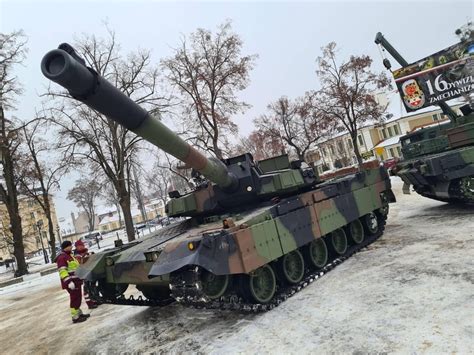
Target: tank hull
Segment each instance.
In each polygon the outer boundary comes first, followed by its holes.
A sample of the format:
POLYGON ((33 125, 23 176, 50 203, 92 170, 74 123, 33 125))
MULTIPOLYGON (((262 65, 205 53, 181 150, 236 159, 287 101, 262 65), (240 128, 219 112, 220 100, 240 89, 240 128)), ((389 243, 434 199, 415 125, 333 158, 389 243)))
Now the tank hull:
POLYGON ((446 202, 461 203, 474 203, 474 185, 470 185, 467 179, 474 180, 474 146, 465 148, 431 156, 420 159, 414 159, 398 164, 396 175, 400 177, 405 183, 405 192, 411 184, 416 192, 426 197, 446 202))
MULTIPOLYGON (((87 281, 92 290, 91 294, 99 302, 122 304, 147 305, 167 304, 168 300, 177 300, 183 303, 210 302, 215 300, 215 293, 196 295, 196 285, 204 284, 199 290, 206 290, 206 285, 216 288, 225 287, 221 294, 236 296, 249 292, 240 280, 250 277, 264 268, 269 267, 275 275, 279 275, 279 266, 288 255, 306 254, 311 243, 324 240, 329 254, 327 264, 342 254, 335 252, 332 245, 334 233, 343 233, 346 237, 346 250, 357 245, 351 241, 351 226, 366 224, 365 216, 374 215, 381 226, 388 213, 388 203, 395 200, 391 189, 390 180, 384 168, 378 168, 337 178, 321 184, 310 190, 290 197, 249 208, 204 222, 193 218, 161 231, 157 234, 122 249, 114 249, 101 254, 97 254, 80 268, 78 275, 87 281), (144 294, 139 300, 123 298, 123 290, 130 284, 134 285, 144 294), (112 294, 101 291, 104 284, 118 292, 112 294), (208 281, 210 275, 215 280, 221 280, 216 284, 208 281)), ((252 304, 264 304, 274 301, 276 295, 264 303, 247 296, 241 299, 241 303, 250 299, 252 304)), ((308 266, 305 270, 316 270, 308 266)))

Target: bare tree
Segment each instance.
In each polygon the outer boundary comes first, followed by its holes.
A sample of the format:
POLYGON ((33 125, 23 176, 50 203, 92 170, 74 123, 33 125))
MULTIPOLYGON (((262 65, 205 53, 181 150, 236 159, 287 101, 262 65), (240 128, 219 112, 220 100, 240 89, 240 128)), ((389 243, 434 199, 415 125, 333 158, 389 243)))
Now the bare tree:
POLYGON ((186 38, 182 39, 180 47, 176 49, 173 56, 162 61, 162 65, 166 68, 168 81, 181 92, 184 123, 190 139, 197 145, 213 153, 216 157, 223 159, 223 151, 228 145, 227 135, 236 135, 238 128, 232 121, 232 116, 247 109, 249 105, 237 99, 236 92, 245 89, 249 83, 249 74, 254 65, 256 55, 243 56, 241 52, 243 43, 240 37, 232 31, 230 22, 226 22, 218 28, 217 33, 213 34, 210 30, 199 29, 189 36, 189 44, 186 38))
MULTIPOLYGON (((461 28, 456 29, 455 34, 461 41, 462 42, 473 42, 474 40, 474 25, 472 21, 468 21, 467 23, 460 27, 461 28)), ((470 89, 470 91, 463 95, 463 98, 464 102, 468 103, 472 106, 474 106, 474 91, 470 89)))
POLYGON ((16 259, 17 265, 17 276, 23 275, 28 272, 24 253, 23 235, 18 202, 18 192, 17 187, 18 181, 16 172, 15 159, 20 142, 18 132, 21 125, 18 125, 12 117, 8 120, 5 115, 5 111, 14 109, 16 96, 20 95, 22 91, 17 78, 13 73, 14 66, 22 63, 27 53, 26 44, 26 38, 22 31, 16 31, 8 34, 0 33, 0 156, 2 160, 3 170, 3 181, 0 182, 0 198, 7 208, 10 224, 9 231, 12 235, 13 241, 13 253, 16 259))
POLYGON ((22 192, 37 202, 43 211, 48 221, 49 242, 52 252, 51 259, 54 260, 56 256, 56 252, 55 247, 56 243, 52 213, 51 203, 50 199, 53 191, 59 189, 59 181, 62 175, 66 173, 72 160, 67 157, 57 160, 51 160, 52 154, 51 149, 51 145, 43 138, 46 133, 46 122, 41 118, 22 128, 23 139, 26 150, 18 159, 19 179, 22 192))
POLYGON ((474 39, 474 26, 472 21, 468 21, 467 23, 457 29, 456 28, 455 34, 462 42, 473 41, 474 39))
POLYGON ((327 116, 318 114, 314 102, 317 98, 312 94, 306 94, 305 96, 292 101, 286 97, 282 97, 267 106, 269 113, 261 116, 254 120, 256 127, 264 132, 274 139, 282 141, 294 150, 299 160, 305 160, 305 156, 310 150, 315 148, 320 140, 331 132, 333 127, 327 116))
POLYGON ((150 173, 148 173, 146 178, 148 189, 149 194, 154 197, 158 198, 163 204, 164 207, 168 199, 168 193, 171 186, 171 177, 172 173, 171 170, 165 167, 166 164, 159 161, 156 161, 150 173))
MULTIPOLYGON (((65 149, 77 159, 87 161, 93 170, 102 172, 110 181, 116 190, 123 216, 129 241, 135 240, 135 234, 131 212, 131 169, 133 164, 138 158, 140 138, 117 123, 76 101, 67 99, 52 109, 52 120, 60 129, 61 148, 65 149)), ((100 39, 94 36, 84 36, 75 42, 75 47, 88 65, 116 86, 125 94, 152 114, 156 114, 168 104, 168 100, 157 92, 160 81, 158 68, 152 65, 150 52, 146 50, 139 50, 129 54, 122 60, 119 56, 119 46, 116 41, 114 32, 109 30, 107 39, 100 39)), ((69 98, 69 94, 62 92, 52 92, 50 89, 47 95, 59 98, 69 98)))
POLYGON ((67 198, 75 203, 77 207, 82 209, 86 214, 88 221, 88 225, 89 233, 95 229, 95 220, 96 216, 95 209, 97 200, 101 194, 102 185, 93 177, 82 177, 76 181, 74 186, 68 193, 67 198))
POLYGON ((112 184, 108 180, 102 184, 101 193, 101 198, 109 205, 113 205, 116 209, 118 214, 120 227, 123 225, 122 216, 120 205, 120 200, 117 194, 116 190, 112 184))
POLYGON ((273 135, 272 132, 263 129, 261 130, 256 130, 250 133, 249 136, 241 138, 239 143, 234 150, 236 154, 251 153, 255 160, 261 160, 284 154, 286 150, 286 148, 283 140, 278 136, 273 135))
POLYGON ((163 152, 159 152, 158 156, 157 154, 158 160, 154 163, 154 168, 165 169, 170 172, 170 188, 175 190, 182 191, 193 188, 193 184, 190 182, 192 169, 190 169, 185 166, 178 160, 170 157, 170 155, 163 152))
POLYGON ((368 55, 352 56, 346 61, 338 62, 336 55, 336 43, 332 42, 322 48, 322 56, 317 58, 318 67, 316 71, 321 83, 321 89, 317 94, 318 114, 336 122, 341 127, 349 132, 360 169, 364 168, 357 142, 358 129, 361 124, 370 121, 381 121, 386 108, 379 105, 375 98, 375 94, 384 90, 390 88, 390 80, 384 72, 376 73, 371 70, 372 59, 368 55))

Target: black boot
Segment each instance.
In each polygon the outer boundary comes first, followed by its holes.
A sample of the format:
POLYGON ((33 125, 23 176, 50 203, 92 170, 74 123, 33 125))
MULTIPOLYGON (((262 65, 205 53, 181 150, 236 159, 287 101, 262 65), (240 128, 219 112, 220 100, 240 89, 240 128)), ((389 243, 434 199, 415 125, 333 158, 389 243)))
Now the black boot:
POLYGON ((71 321, 74 323, 78 323, 86 321, 88 317, 83 317, 83 315, 81 315, 71 321))

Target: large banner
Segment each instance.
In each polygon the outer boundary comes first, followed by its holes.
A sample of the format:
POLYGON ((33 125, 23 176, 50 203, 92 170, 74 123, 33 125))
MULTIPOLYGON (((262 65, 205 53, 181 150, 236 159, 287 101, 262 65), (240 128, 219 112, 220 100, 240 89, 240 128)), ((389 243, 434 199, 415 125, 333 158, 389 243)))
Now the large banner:
POLYGON ((413 111, 429 106, 434 105, 441 101, 447 100, 471 93, 474 87, 474 42, 469 41, 456 44, 410 65, 397 70, 392 73, 403 101, 408 112, 413 111))

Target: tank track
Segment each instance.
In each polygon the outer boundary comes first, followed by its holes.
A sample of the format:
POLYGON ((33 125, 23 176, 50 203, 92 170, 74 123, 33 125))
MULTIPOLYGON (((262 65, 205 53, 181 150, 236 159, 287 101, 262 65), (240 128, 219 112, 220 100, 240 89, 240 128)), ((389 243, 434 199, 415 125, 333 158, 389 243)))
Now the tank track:
POLYGON ((127 298, 123 294, 114 299, 101 296, 98 286, 94 283, 86 282, 90 298, 100 304, 110 304, 140 306, 163 307, 175 302, 175 301, 185 306, 201 309, 222 310, 229 310, 244 313, 258 313, 268 311, 276 307, 332 270, 337 266, 342 263, 353 255, 367 247, 383 235, 386 223, 387 216, 378 215, 379 219, 380 227, 377 233, 364 240, 361 244, 348 247, 345 254, 334 259, 323 268, 315 271, 311 271, 307 270, 303 279, 297 284, 284 287, 279 287, 275 296, 269 303, 262 304, 248 303, 241 297, 235 294, 231 294, 225 295, 216 300, 210 300, 202 291, 199 280, 200 272, 199 267, 192 267, 185 271, 179 279, 175 278, 170 280, 171 297, 163 300, 148 299, 141 295, 136 297, 132 295, 127 298))
POLYGON ((449 197, 441 197, 434 194, 430 192, 424 191, 415 191, 421 195, 425 197, 443 202, 452 203, 466 204, 471 205, 469 204, 474 204, 474 198, 471 192, 465 191, 465 187, 461 183, 460 179, 457 179, 451 183, 449 189, 449 197))
POLYGON ((189 307, 211 309, 228 310, 246 313, 258 313, 268 311, 278 306, 283 302, 326 274, 340 264, 356 253, 362 250, 382 236, 384 232, 387 216, 379 216, 380 229, 376 234, 367 238, 360 244, 349 247, 345 254, 334 259, 322 269, 315 271, 311 271, 307 270, 303 280, 297 284, 278 288, 276 294, 269 303, 261 304, 249 303, 245 302, 243 298, 235 294, 225 295, 216 300, 210 300, 202 291, 199 280, 200 267, 192 267, 186 271, 183 277, 170 280, 171 297, 179 303, 189 307))
MULTIPOLYGON (((122 294, 115 298, 106 297, 102 296, 97 282, 84 281, 85 288, 88 289, 90 299, 99 304, 114 304, 121 305, 144 306, 162 307, 170 304, 174 302, 174 299, 170 298, 160 300, 152 299, 148 299, 142 295, 136 297, 132 295, 128 297, 126 297, 122 294)), ((156 243, 159 244, 163 243, 180 235, 191 227, 192 223, 190 219, 182 222, 170 225, 163 228, 151 237, 147 238, 148 239, 155 238, 153 239, 159 238, 156 243)))
POLYGON ((88 290, 90 299, 94 301, 99 304, 114 304, 121 305, 144 306, 161 307, 166 306, 174 302, 175 300, 171 298, 161 300, 149 299, 141 295, 136 297, 132 295, 127 298, 123 294, 115 298, 102 297, 99 287, 94 283, 86 281, 85 284, 88 290))

